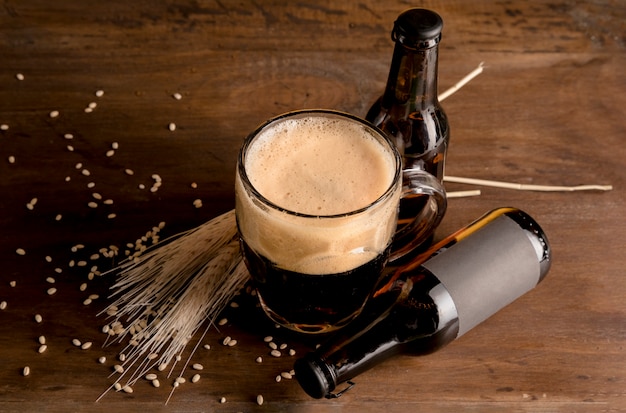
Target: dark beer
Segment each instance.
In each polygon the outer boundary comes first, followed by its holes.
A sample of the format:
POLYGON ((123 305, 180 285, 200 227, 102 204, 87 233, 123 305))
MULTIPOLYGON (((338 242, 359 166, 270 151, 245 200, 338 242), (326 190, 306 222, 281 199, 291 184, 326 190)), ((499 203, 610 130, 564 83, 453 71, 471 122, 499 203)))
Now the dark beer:
POLYGON ((372 286, 378 283, 388 255, 388 250, 379 255, 372 260, 354 269, 342 273, 317 275, 305 274, 283 269, 257 253, 242 240, 242 250, 254 284, 259 294, 262 307, 273 320, 294 330, 312 333, 325 332, 342 327, 354 318, 361 310, 372 292, 372 286), (280 314, 288 315, 288 320, 280 314))

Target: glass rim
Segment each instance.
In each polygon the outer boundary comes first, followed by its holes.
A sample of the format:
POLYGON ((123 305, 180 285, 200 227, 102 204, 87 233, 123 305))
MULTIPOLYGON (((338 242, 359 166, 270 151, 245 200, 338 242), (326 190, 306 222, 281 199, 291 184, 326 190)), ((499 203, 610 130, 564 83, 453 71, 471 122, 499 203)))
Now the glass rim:
POLYGON ((247 135, 241 148, 238 155, 237 166, 237 173, 242 182, 245 191, 249 191, 264 205, 276 211, 300 218, 326 219, 341 218, 357 215, 371 209, 384 201, 393 195, 396 186, 401 179, 402 175, 402 158, 396 146, 384 132, 369 122, 363 119, 349 113, 332 109, 302 109, 287 112, 269 119, 257 127, 254 131, 247 135), (291 210, 280 206, 267 198, 257 190, 248 177, 245 166, 245 154, 258 135, 268 127, 281 120, 294 117, 307 115, 316 116, 322 115, 323 116, 328 115, 349 120, 358 123, 371 130, 373 134, 380 138, 378 142, 384 142, 390 150, 395 162, 395 171, 391 182, 387 189, 377 198, 365 206, 358 209, 338 214, 318 215, 304 213, 291 210))

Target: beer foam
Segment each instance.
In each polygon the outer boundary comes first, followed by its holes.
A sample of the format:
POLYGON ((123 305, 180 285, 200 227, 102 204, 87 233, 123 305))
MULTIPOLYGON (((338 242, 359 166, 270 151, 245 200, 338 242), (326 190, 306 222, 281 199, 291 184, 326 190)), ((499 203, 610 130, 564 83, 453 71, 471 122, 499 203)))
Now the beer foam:
MULTIPOLYGON (((284 119, 261 131, 249 147, 245 157, 246 173, 251 183, 259 193, 279 207, 302 214, 325 216, 342 214, 361 209, 378 200, 392 185, 396 171, 395 153, 379 142, 363 124, 339 118, 306 117, 298 119, 284 119)), ((238 175, 236 183, 238 225, 243 237, 251 248, 284 269, 310 274, 331 274, 351 270, 375 258, 387 248, 395 230, 400 189, 400 182, 396 182, 393 194, 362 213, 330 218, 303 217, 259 206, 243 187, 241 179, 238 175)))
POLYGON ((252 185, 266 198, 276 205, 295 212, 313 215, 332 215, 346 213, 366 207, 384 194, 391 184, 395 172, 393 155, 359 124, 341 119, 314 118, 284 120, 275 126, 261 132, 250 147, 246 156, 245 167, 252 185))

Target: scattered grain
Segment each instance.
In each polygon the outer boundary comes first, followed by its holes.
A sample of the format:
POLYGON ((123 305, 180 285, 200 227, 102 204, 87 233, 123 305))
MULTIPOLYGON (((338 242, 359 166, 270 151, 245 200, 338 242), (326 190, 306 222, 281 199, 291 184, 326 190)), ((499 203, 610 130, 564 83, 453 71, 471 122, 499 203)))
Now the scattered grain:
POLYGON ((160 381, 158 379, 154 379, 153 381, 152 379, 152 385, 156 388, 160 387, 160 381))
POLYGON ((131 386, 129 385, 124 385, 122 388, 122 390, 126 393, 133 393, 133 390, 131 386))
POLYGON ((74 147, 71 145, 67 145, 67 147, 66 147, 68 151, 72 152, 74 151, 74 147))
POLYGON ((4 310, 6 309, 8 304, 7 303, 6 301, 1 301, 0 304, 0 310, 4 310))
POLYGON ((18 73, 14 76, 16 76, 16 79, 21 81, 24 80, 25 77, 24 76, 22 73, 18 73))
POLYGON ((14 288, 15 286, 16 288, 16 282, 17 281, 13 280, 9 282, 10 287, 14 288))
POLYGON ((52 262, 52 257, 50 256, 46 256, 45 259, 45 261, 49 263, 52 262))
POLYGON ((193 206, 196 208, 201 208, 203 206, 202 201, 201 199, 195 199, 193 202, 193 206))
POLYGON ((202 370, 204 369, 203 365, 199 363, 196 363, 192 365, 192 368, 195 370, 202 370))
POLYGON ((290 349, 289 351, 289 355, 291 356, 295 356, 296 352, 294 349, 290 349))
POLYGON ((276 357, 281 357, 281 352, 278 350, 272 350, 270 353, 271 356, 276 357))
POLYGON ((292 379, 293 377, 291 373, 287 372, 281 372, 280 375, 282 378, 287 379, 292 379))
POLYGON ((67 134, 64 134, 64 138, 68 140, 70 140, 74 138, 73 134, 69 133, 65 133, 67 134))
POLYGON ((104 91, 102 90, 98 90, 95 92, 95 96, 100 97, 102 97, 104 95, 104 91))
POLYGON ((72 340, 72 344, 77 347, 80 347, 82 344, 80 340, 75 338, 73 339, 72 340))
POLYGON ((182 384, 186 382, 186 379, 183 377, 178 377, 175 379, 175 383, 182 384))
POLYGON ((43 345, 44 344, 46 344, 46 340, 45 336, 42 335, 38 337, 38 342, 43 345))
POLYGON ((176 124, 172 122, 173 123, 169 123, 168 128, 172 132, 176 130, 176 124))
POLYGON ((228 336, 223 339, 222 343, 224 346, 228 346, 230 342, 233 339, 229 336, 228 336))
POLYGON ((118 382, 117 381, 114 385, 114 389, 117 391, 120 391, 122 389, 122 385, 118 382))
POLYGON ((80 291, 85 291, 87 288, 87 283, 82 283, 79 288, 80 291))
POLYGON ((51 277, 47 277, 46 279, 46 283, 47 282, 51 284, 54 284, 56 282, 55 278, 51 277))
POLYGON ((276 383, 277 382, 280 382, 282 379, 283 378, 279 375, 278 374, 275 378, 276 383))
POLYGON ((16 160, 15 156, 12 155, 8 157, 8 162, 12 164, 13 164, 17 161, 16 160))
POLYGON ((257 357, 255 361, 258 363, 262 363, 263 362, 263 358, 260 356, 258 357, 257 357))
POLYGON ((263 341, 267 343, 271 342, 273 341, 273 337, 271 336, 268 336, 264 337, 263 341))
POLYGON ((106 361, 106 357, 104 356, 102 356, 98 358, 98 362, 101 364, 104 364, 106 361))
POLYGON ((88 108, 95 109, 97 107, 97 103, 95 102, 91 102, 88 104, 88 108))
POLYGON ((54 110, 50 112, 49 115, 50 118, 54 118, 58 117, 60 113, 59 112, 58 110, 54 110))
POLYGON ((289 346, 285 343, 284 343, 280 345, 279 348, 279 349, 284 350, 289 346))
POLYGON ((25 366, 22 371, 23 376, 28 376, 30 373, 30 368, 29 366, 25 366))
POLYGON ((54 295, 57 291, 57 289, 53 287, 54 288, 50 288, 47 290, 47 294, 50 295, 54 295))
POLYGON ((219 320, 218 323, 219 326, 223 326, 228 323, 228 319, 227 318, 223 318, 219 320))
POLYGON ((264 400, 263 396, 259 394, 260 395, 257 395, 256 401, 259 406, 263 405, 264 401, 264 400))
POLYGON ((92 300, 88 298, 83 301, 83 305, 90 305, 92 302, 92 300))
POLYGON ((17 248, 16 251, 17 254, 23 256, 27 253, 26 252, 23 248, 17 248))
POLYGON ((132 176, 133 174, 134 176, 134 171, 132 169, 126 168, 124 172, 128 175, 132 176))
POLYGON ((222 404, 226 403, 226 399, 225 397, 221 397, 220 399, 220 403, 222 404))
POLYGON ((108 219, 112 219, 116 218, 117 215, 114 213, 109 213, 107 216, 108 219))
POLYGON ((191 379, 192 384, 193 383, 197 383, 200 379, 201 378, 200 374, 194 374, 191 379))
POLYGON ((268 345, 271 349, 275 350, 279 348, 278 347, 277 344, 273 342, 269 342, 268 345))
POLYGON ((196 189, 197 189, 198 186, 196 182, 193 182, 190 184, 191 188, 196 189))
POLYGON ((88 169, 84 169, 81 171, 82 175, 86 176, 90 176, 91 173, 90 172, 88 169))
POLYGON ((146 380, 151 381, 157 379, 157 375, 154 373, 147 373, 145 377, 146 380))
POLYGON ((106 155, 108 157, 112 157, 115 153, 115 151, 111 149, 109 150, 107 150, 106 155))
POLYGON ((117 364, 113 366, 114 371, 121 374, 122 372, 123 374, 124 370, 123 366, 117 364))
POLYGON ((203 348, 207 350, 211 350, 209 349, 211 348, 209 344, 204 344, 203 348))
POLYGON ((47 349, 47 345, 46 344, 42 344, 38 349, 38 353, 40 354, 44 353, 47 349))
POLYGON ((174 99, 179 100, 183 99, 182 98, 182 95, 179 93, 175 93, 172 95, 174 99))
POLYGON ((90 189, 95 187, 95 183, 94 182, 90 182, 86 185, 88 186, 86 187, 90 189))
POLYGON ((7 124, 1 124, 0 126, 0 130, 5 131, 9 130, 9 125, 7 124))
POLYGON ((112 142, 111 147, 111 148, 115 150, 119 149, 119 143, 115 141, 116 142, 112 142))
POLYGON ((36 314, 34 317, 34 318, 36 322, 37 323, 41 323, 43 320, 42 316, 40 314, 36 314))

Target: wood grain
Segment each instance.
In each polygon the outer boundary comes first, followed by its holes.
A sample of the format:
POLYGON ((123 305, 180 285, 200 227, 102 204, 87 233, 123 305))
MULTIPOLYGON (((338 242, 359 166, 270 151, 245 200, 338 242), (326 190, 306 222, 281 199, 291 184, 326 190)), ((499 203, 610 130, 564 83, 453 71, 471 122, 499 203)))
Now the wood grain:
MULTIPOLYGON (((453 128, 447 170, 450 175, 548 185, 613 184, 613 192, 537 193, 483 187, 481 197, 452 200, 437 236, 442 237, 495 207, 509 205, 528 211, 545 228, 554 249, 554 266, 543 284, 443 350, 427 357, 399 356, 358 377, 356 388, 334 401, 308 399, 294 380, 274 381, 276 374, 292 368, 293 357, 272 358, 262 338, 270 333, 302 354, 315 344, 269 326, 254 308, 229 309, 229 324, 205 338, 212 350, 199 349, 193 360, 205 365, 200 382, 181 386, 165 407, 172 380, 163 377, 161 389, 140 380, 131 394, 110 393, 97 403, 93 402, 114 380, 108 377, 121 346, 102 347, 104 318, 97 313, 105 306, 113 278, 104 276, 88 282, 89 256, 102 247, 130 243, 163 220, 165 235, 191 228, 233 207, 234 162, 243 137, 271 115, 307 107, 333 108, 363 115, 384 87, 393 46, 389 34, 395 17, 410 4, 403 1, 286 2, 278 1, 110 1, 106 2, 4 0, 0 6, 0 124, 9 125, 0 135, 0 300, 8 303, 0 313, 0 411, 292 411, 296 412, 515 411, 626 411, 626 285, 624 281, 626 217, 624 184, 626 81, 625 27, 626 7, 618 1, 422 1, 418 5, 439 11, 445 23, 440 55, 439 90, 449 87, 483 61, 485 72, 443 103, 453 128), (114 204, 88 208, 93 191, 113 200, 114 204), (81 350, 70 344, 73 338, 95 342, 91 350, 81 350), (224 347, 219 343, 226 334, 238 339, 237 347, 224 347), (46 335, 49 350, 38 355, 38 336, 46 335), (57 294, 48 296, 48 276, 56 277, 57 294), (157 192, 148 191, 158 173, 164 182, 157 192), (92 292, 102 297, 87 307, 81 303, 92 292), (120 144, 113 157, 105 156, 114 141, 120 144), (39 200, 31 212, 25 206, 34 196, 39 200), (83 111, 91 101, 98 104, 91 114, 83 111), (256 405, 256 395, 264 394, 264 406, 256 405), (194 199, 203 199, 203 208, 193 208, 194 199), (27 378, 20 374, 26 364, 32 371, 27 378), (85 244, 84 250, 70 251, 75 244, 85 244), (102 354, 108 357, 104 366, 96 361, 102 354), (85 258, 87 267, 70 266, 85 258), (35 313, 44 316, 41 325, 34 321, 35 313), (24 247, 26 256, 14 253, 24 247)), ((99 269, 110 268, 116 261, 100 259, 99 269)), ((469 189, 467 185, 449 184, 448 189, 469 189)))

